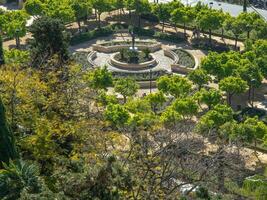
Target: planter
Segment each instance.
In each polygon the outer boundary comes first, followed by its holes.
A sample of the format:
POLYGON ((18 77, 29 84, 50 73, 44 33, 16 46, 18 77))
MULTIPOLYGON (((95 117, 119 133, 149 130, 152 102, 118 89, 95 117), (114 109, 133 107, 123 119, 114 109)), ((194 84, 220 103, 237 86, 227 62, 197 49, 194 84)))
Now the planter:
POLYGON ((97 57, 97 52, 95 51, 93 51, 89 53, 87 57, 87 59, 89 63, 92 67, 96 66, 96 65, 93 60, 97 57))
POLYGON ((188 67, 180 64, 179 62, 181 61, 178 55, 172 50, 164 50, 164 55, 172 59, 173 60, 173 64, 171 64, 171 66, 172 72, 176 73, 187 74, 194 70, 198 67, 198 60, 189 52, 185 50, 181 50, 181 49, 179 50, 184 51, 191 55, 194 60, 195 63, 193 69, 192 67, 188 67))

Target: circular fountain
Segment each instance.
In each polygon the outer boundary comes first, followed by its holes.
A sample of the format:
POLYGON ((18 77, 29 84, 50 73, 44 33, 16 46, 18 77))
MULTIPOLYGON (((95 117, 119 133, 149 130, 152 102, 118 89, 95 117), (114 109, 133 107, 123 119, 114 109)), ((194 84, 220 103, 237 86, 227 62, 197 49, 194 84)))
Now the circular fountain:
POLYGON ((92 67, 96 67, 107 66, 107 69, 113 73, 113 77, 129 77, 135 79, 139 83, 141 87, 148 87, 150 80, 154 81, 152 85, 156 86, 156 80, 161 76, 174 73, 184 75, 197 68, 198 64, 197 60, 189 51, 179 48, 166 49, 166 47, 162 48, 162 44, 160 42, 153 40, 136 40, 134 34, 130 32, 131 40, 125 40, 105 41, 92 45, 92 51, 88 54, 87 59, 89 63, 92 67))

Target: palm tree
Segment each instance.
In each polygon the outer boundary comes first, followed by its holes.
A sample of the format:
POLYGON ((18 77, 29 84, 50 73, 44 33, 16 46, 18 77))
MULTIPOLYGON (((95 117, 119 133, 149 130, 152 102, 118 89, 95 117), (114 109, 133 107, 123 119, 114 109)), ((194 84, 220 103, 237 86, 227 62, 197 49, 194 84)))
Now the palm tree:
POLYGON ((20 197, 20 193, 24 190, 25 192, 25 190, 29 193, 36 193, 40 192, 41 186, 39 178, 39 170, 37 166, 33 164, 29 164, 21 160, 16 160, 18 161, 10 161, 9 164, 3 164, 3 168, 0 172, 0 199, 5 199, 10 200, 17 199, 20 197))

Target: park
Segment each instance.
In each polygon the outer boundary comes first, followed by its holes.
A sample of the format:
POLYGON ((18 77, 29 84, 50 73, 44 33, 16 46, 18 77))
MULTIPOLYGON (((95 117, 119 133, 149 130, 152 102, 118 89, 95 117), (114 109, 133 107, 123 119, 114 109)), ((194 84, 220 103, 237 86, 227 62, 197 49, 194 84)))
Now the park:
POLYGON ((14 200, 47 199, 99 199, 103 200, 124 199, 219 200, 240 200, 244 199, 263 200, 267 198, 267 23, 264 10, 256 9, 245 0, 239 6, 219 1, 207 1, 201 2, 172 0, 167 1, 129 0, 34 0, 16 1, 9 0, 1 2, 0 25, 0 199, 14 200))

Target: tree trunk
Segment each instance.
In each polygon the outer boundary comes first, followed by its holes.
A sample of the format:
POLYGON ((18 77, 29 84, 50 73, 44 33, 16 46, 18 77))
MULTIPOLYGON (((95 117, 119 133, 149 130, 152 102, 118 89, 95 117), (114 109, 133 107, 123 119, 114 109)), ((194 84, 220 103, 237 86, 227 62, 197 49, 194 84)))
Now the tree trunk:
POLYGON ((123 97, 124 105, 127 101, 127 97, 125 96, 124 96, 123 97))
POLYGON ((186 23, 184 23, 184 37, 186 40, 186 23))
POLYGON ((251 38, 250 37, 250 31, 247 31, 247 39, 251 38))
POLYGON ((162 24, 162 32, 164 32, 165 25, 165 21, 163 21, 162 24))
POLYGON ((223 31, 221 33, 221 37, 223 41, 224 39, 224 29, 223 27, 221 31, 223 31))
POLYGON ((16 48, 19 49, 20 47, 20 39, 17 35, 16 37, 16 48))
POLYGON ((219 150, 218 154, 219 152, 218 159, 218 163, 217 174, 218 186, 218 190, 222 192, 223 192, 225 188, 224 185, 225 180, 224 165, 224 159, 223 150, 222 148, 224 147, 219 147, 218 152, 219 150))
POLYGON ((209 43, 211 46, 211 29, 209 29, 209 43))
POLYGON ((138 27, 141 28, 141 15, 139 15, 138 20, 138 27))
POLYGON ((81 24, 80 20, 77 20, 78 27, 78 31, 80 34, 81 30, 81 24))
POLYGON ((101 18, 101 13, 99 13, 98 16, 99 20, 98 21, 98 27, 101 28, 101 20, 100 16, 101 18))
POLYGON ((98 21, 98 16, 96 8, 95 10, 95 19, 97 23, 98 21))
POLYGON ((249 85, 248 96, 248 102, 251 103, 251 85, 249 85))

